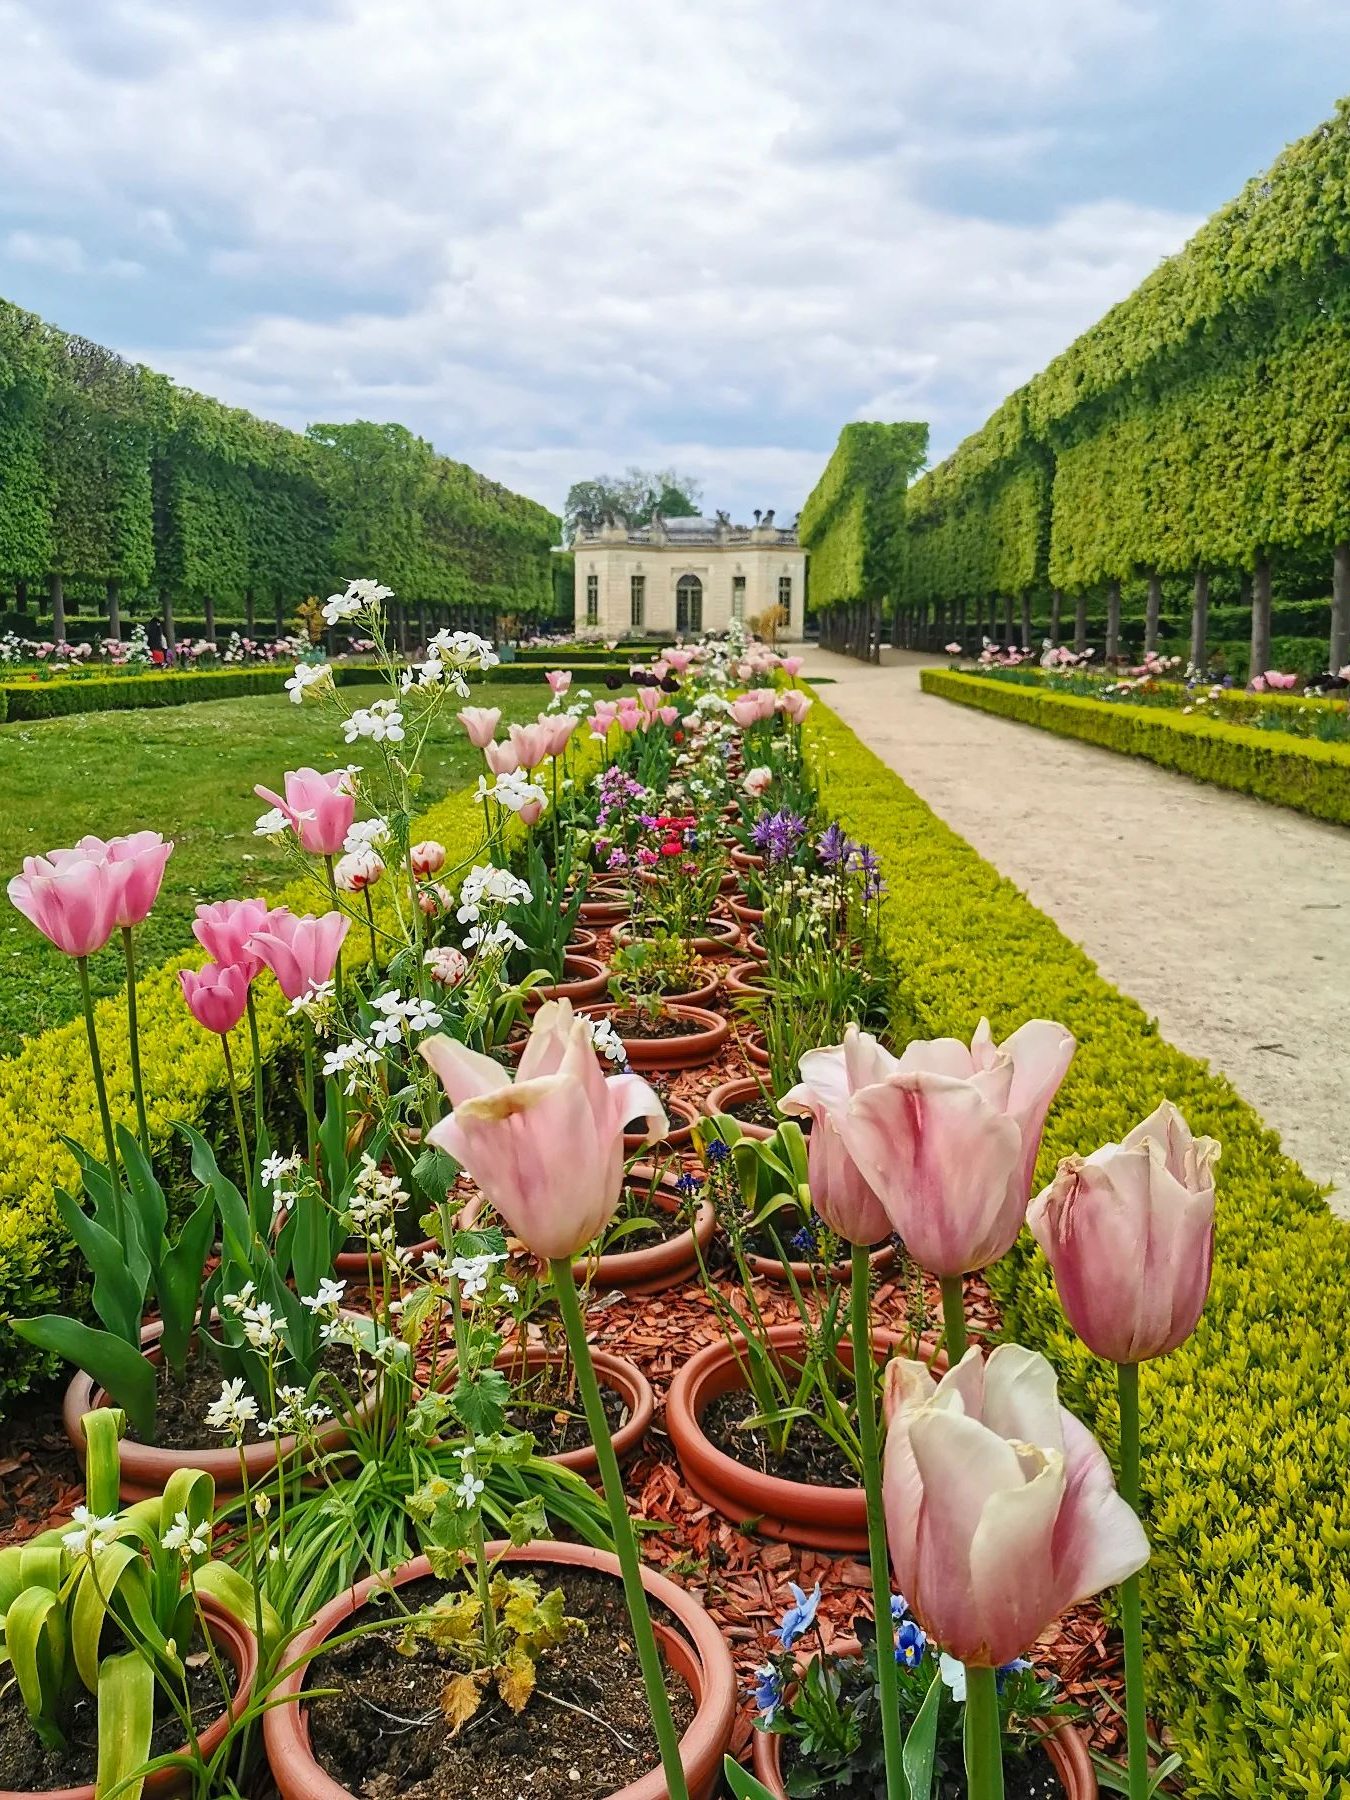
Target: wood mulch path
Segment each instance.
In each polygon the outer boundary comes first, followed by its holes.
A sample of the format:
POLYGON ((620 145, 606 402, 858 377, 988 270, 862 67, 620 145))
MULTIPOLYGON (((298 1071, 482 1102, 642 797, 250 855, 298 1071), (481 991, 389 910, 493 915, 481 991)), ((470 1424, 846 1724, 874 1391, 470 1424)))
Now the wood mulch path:
MULTIPOLYGON (((638 1363, 656 1390, 658 1407, 653 1431, 628 1473, 636 1513, 663 1527, 643 1538, 645 1558, 697 1594, 725 1632, 748 1691, 732 1749, 738 1754, 748 1747, 754 1714, 749 1695, 751 1672, 770 1650, 773 1630, 790 1601, 789 1580, 809 1589, 819 1580, 824 1590, 818 1617, 826 1645, 853 1635, 852 1620, 870 1613, 870 1575, 865 1558, 833 1556, 743 1533, 685 1486, 663 1427, 664 1394, 674 1373, 695 1349, 719 1336, 713 1305, 696 1280, 656 1296, 592 1295, 588 1316, 591 1340, 638 1363)), ((16 1541, 67 1515, 81 1496, 78 1465, 60 1429, 58 1389, 22 1399, 10 1417, 0 1453, 0 1543, 16 1541)), ((1032 1654, 1038 1669, 1058 1674, 1068 1698, 1084 1709, 1083 1726, 1094 1748, 1116 1759, 1123 1753, 1123 1678, 1120 1645, 1095 1603, 1074 1608, 1041 1637, 1032 1654)), ((917 1272, 905 1267, 881 1283, 872 1310, 877 1323, 905 1333, 915 1321, 917 1272)), ((717 1083, 752 1071, 734 1039, 716 1063, 670 1077, 667 1091, 697 1101, 717 1083)), ((970 1277, 966 1285, 967 1314, 974 1339, 993 1338, 999 1330, 999 1311, 981 1277, 970 1277)), ((769 1320, 794 1316, 791 1295, 766 1283, 757 1292, 769 1320)), ((942 1317, 937 1283, 925 1278, 924 1313, 931 1323, 942 1317)))

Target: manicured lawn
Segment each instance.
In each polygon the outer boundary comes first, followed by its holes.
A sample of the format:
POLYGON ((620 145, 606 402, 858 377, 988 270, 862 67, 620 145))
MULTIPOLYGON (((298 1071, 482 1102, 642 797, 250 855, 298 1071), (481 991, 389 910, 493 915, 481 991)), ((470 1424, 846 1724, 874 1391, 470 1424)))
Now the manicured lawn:
MULTIPOLYGON (((0 876, 7 880, 27 856, 72 843, 89 831, 105 837, 144 828, 160 830, 175 841, 158 905, 138 935, 137 952, 143 969, 159 963, 191 941, 191 920, 197 903, 273 889, 295 873, 287 853, 251 835, 264 804, 252 792, 258 781, 280 791, 285 770, 303 765, 324 769, 361 760, 361 746, 348 747, 327 708, 294 706, 279 695, 199 704, 183 708, 95 714, 0 727, 0 876)), ((14 1054, 23 1039, 75 1016, 81 1004, 74 966, 4 901, 0 922, 0 1055, 14 1054)), ((427 802, 482 773, 483 763, 448 710, 428 746, 423 797, 427 802)), ((533 716, 550 698, 542 677, 538 684, 475 687, 474 704, 500 705, 506 722, 533 716)), ((111 947, 90 963, 97 993, 116 992, 124 978, 120 947, 111 947)))

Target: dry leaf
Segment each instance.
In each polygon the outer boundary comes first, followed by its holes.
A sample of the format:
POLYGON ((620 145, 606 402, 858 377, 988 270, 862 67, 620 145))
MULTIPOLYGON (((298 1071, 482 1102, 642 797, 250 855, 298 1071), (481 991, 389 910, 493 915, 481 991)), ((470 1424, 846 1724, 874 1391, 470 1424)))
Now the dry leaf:
POLYGON ((457 1674, 450 1679, 442 1691, 440 1701, 442 1712, 452 1728, 452 1735, 456 1734, 475 1714, 480 1704, 481 1692, 478 1677, 470 1674, 457 1674))

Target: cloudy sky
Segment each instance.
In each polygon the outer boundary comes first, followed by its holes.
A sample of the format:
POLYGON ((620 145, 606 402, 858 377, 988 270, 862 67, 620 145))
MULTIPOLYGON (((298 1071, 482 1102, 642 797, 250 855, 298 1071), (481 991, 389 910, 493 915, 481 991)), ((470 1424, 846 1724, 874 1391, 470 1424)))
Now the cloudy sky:
POLYGON ((0 0, 0 294, 210 393, 290 424, 359 417, 402 420, 449 452, 557 508, 571 480, 631 462, 676 464, 700 478, 708 506, 797 508, 847 419, 927 418, 938 457, 1279 152, 1330 112, 1350 64, 1350 5, 1329 0, 663 0, 0 0))

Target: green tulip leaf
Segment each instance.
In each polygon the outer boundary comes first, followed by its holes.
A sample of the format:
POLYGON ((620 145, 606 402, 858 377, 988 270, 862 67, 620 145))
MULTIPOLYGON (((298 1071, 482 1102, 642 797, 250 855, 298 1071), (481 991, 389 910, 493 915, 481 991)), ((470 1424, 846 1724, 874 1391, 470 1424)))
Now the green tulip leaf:
POLYGON ((98 1754, 95 1790, 96 1800, 115 1795, 116 1800, 140 1800, 145 1782, 134 1775, 149 1759, 153 1732, 155 1680, 152 1665, 134 1650, 105 1657, 99 1671, 97 1691, 98 1709, 98 1754))
POLYGON ((66 1315, 48 1314, 13 1320, 10 1327, 29 1342, 56 1353, 92 1377, 116 1404, 124 1409, 140 1438, 153 1442, 155 1422, 156 1377, 154 1367, 139 1350, 110 1332, 98 1330, 66 1315))

